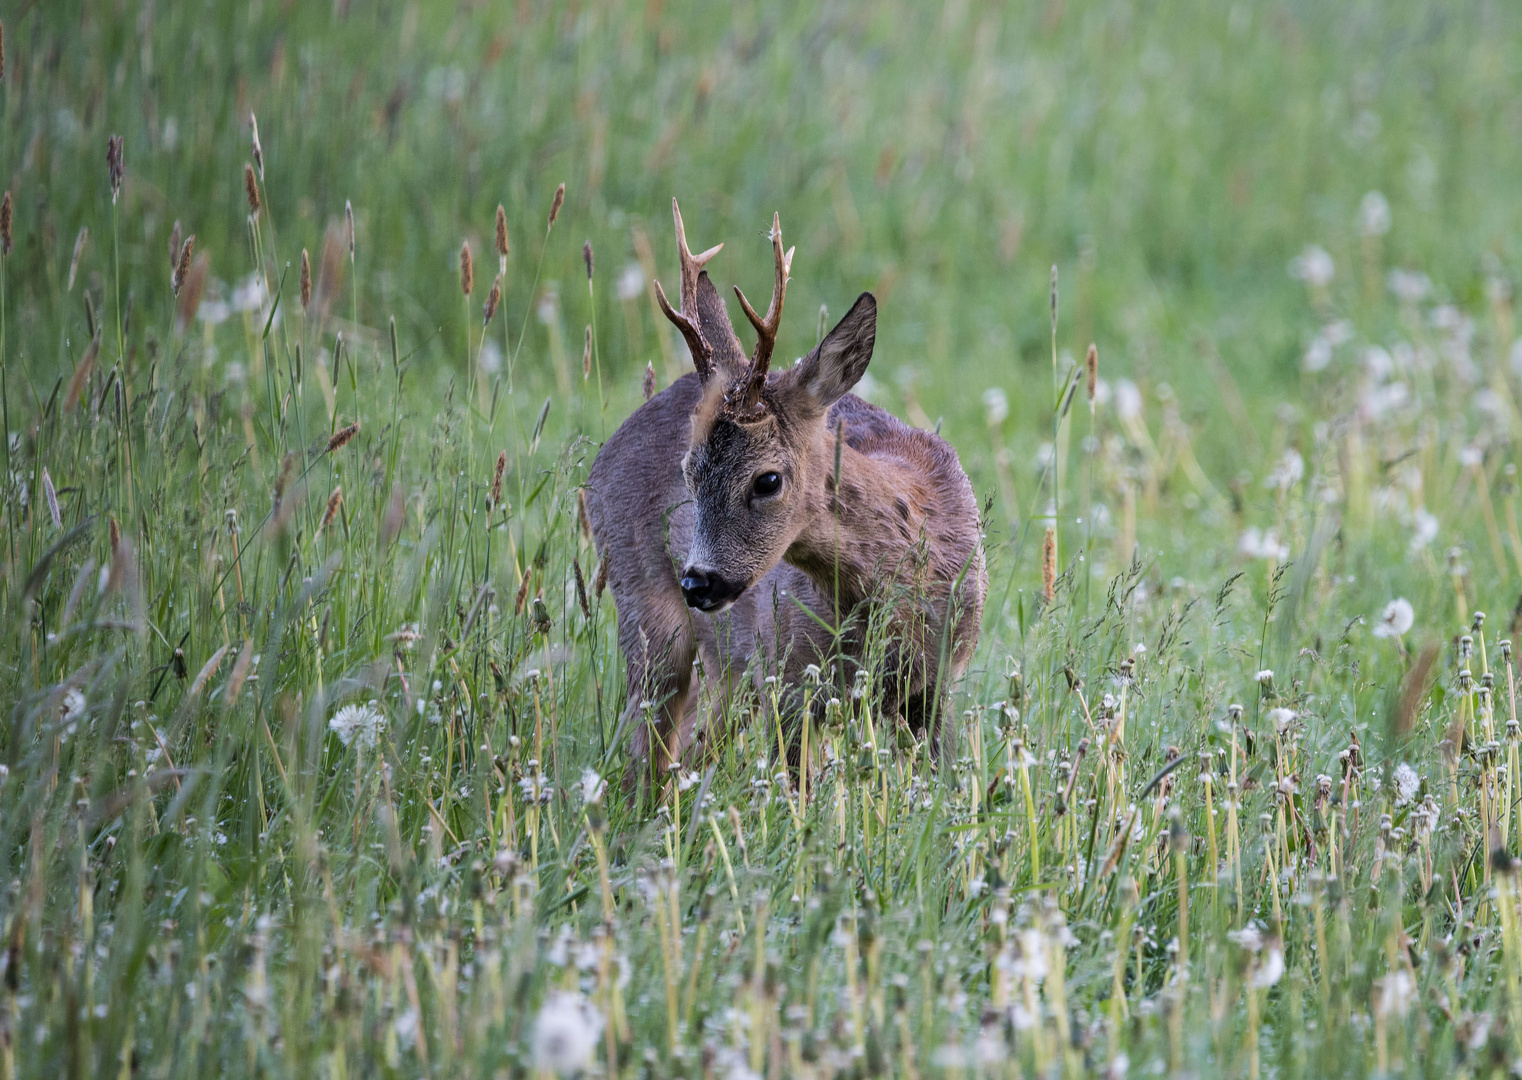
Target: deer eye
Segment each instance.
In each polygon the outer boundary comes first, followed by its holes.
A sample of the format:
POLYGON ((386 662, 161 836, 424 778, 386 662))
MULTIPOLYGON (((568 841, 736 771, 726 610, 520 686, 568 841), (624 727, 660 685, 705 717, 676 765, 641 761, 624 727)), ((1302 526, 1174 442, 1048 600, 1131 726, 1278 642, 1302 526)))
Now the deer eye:
POLYGON ((776 494, 780 489, 782 482, 781 476, 776 471, 768 471, 757 476, 754 481, 753 488, 755 494, 759 496, 768 496, 776 494))

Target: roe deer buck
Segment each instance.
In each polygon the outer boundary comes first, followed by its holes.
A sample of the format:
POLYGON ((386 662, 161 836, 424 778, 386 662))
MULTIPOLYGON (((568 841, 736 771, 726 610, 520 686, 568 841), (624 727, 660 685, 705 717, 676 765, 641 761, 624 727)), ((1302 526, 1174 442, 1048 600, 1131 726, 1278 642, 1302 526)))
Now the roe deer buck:
POLYGON ((747 358, 704 266, 723 245, 692 255, 676 200, 672 202, 680 266, 680 311, 654 286, 662 311, 682 331, 696 368, 637 409, 603 445, 589 473, 585 506, 604 577, 616 601, 619 641, 627 666, 628 701, 618 731, 632 733, 633 761, 647 757, 658 776, 707 741, 717 746, 731 697, 748 673, 758 691, 766 674, 779 674, 795 705, 806 668, 840 651, 847 667, 867 667, 886 714, 934 730, 952 681, 964 672, 974 649, 987 585, 977 500, 955 452, 946 442, 849 393, 869 364, 875 340, 876 300, 866 292, 815 349, 785 371, 770 371, 793 252, 784 253, 778 216, 770 232, 776 283, 764 317, 734 290, 758 337, 754 353, 747 358), (869 659, 864 617, 873 614, 886 633, 869 659), (694 693, 694 660, 699 656, 702 694, 694 693))

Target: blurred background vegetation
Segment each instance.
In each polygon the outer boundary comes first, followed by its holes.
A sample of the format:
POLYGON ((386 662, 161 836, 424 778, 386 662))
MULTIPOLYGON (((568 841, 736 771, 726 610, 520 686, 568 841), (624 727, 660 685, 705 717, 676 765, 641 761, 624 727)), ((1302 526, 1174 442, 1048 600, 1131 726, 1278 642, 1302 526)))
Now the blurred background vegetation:
POLYGON ((1202 1062, 1244 1075, 1310 1075, 1517 1060, 1522 1044, 1522 943, 1504 858, 1520 737, 1489 686, 1522 574, 1514 447, 1522 436, 1513 294, 1522 211, 1522 7, 1481 0, 867 4, 1 0, 0 184, 13 195, 13 249, 0 264, 6 456, 0 690, 12 707, 0 732, 0 1080, 22 1075, 292 1074, 466 1075, 557 1068, 544 1018, 585 1037, 595 1004, 619 1075, 691 1073, 714 1053, 774 1075, 808 1057, 823 1075, 927 1063, 957 1076, 974 1039, 1040 1072, 1202 1062), (989 514, 990 598, 977 659, 951 713, 967 756, 942 763, 909 731, 876 753, 851 699, 806 803, 768 763, 776 732, 757 716, 708 767, 642 799, 586 781, 624 764, 607 731, 624 691, 609 598, 584 602, 596 555, 575 529, 576 488, 597 445, 640 401, 647 364, 662 387, 689 368, 680 339, 653 308, 651 277, 674 278, 673 194, 696 247, 726 242, 713 275, 767 295, 771 213, 798 249, 779 350, 795 356, 865 288, 881 300, 876 354, 860 392, 956 445, 989 514), (1102 393, 1055 426, 1053 383, 1096 343, 1102 393), (512 237, 497 320, 481 333, 499 203, 512 237), (171 236, 196 235, 191 286, 171 295, 171 236), (1062 541, 1058 581, 1043 582, 1038 551, 1049 519, 1062 541), (124 139, 125 184, 114 199, 105 156, 110 135, 124 139), (1195 889, 1194 951, 1169 951, 1195 889), (510 456, 505 500, 487 502, 497 452, 510 456), (460 245, 475 253, 475 294, 461 302, 460 245), (303 249, 317 278, 310 309, 296 301, 303 249), (1050 513, 1052 459, 1062 459, 1062 514, 1050 513), (259 210, 247 203, 257 116, 259 210), (1170 752, 1201 763, 1164 777, 1170 752))
MULTIPOLYGON (((811 345, 821 304, 838 315, 861 288, 878 292, 883 311, 873 379, 879 400, 903 414, 909 395, 958 442, 982 490, 991 483, 979 394, 990 385, 1007 389, 1022 462, 1049 409, 1048 273, 1061 271, 1059 348, 1077 355, 1097 341, 1104 373, 1171 385, 1201 440, 1205 469, 1218 484, 1260 464, 1241 455, 1243 439, 1267 439, 1280 399, 1294 399, 1312 312, 1285 266, 1308 243, 1329 251, 1337 270, 1328 301, 1337 310, 1374 306, 1389 266, 1420 268, 1462 301, 1482 295, 1487 257, 1512 265, 1521 206, 1512 195, 1522 161, 1522 12, 1506 3, 1130 3, 785 5, 150 2, 18 4, 9 13, 1 170, 18 201, 10 347, 42 390, 82 350, 85 288, 104 302, 111 274, 104 146, 111 131, 126 137, 127 189, 120 211, 121 267, 139 313, 165 309, 169 227, 181 219, 228 289, 252 269, 241 174, 257 114, 281 268, 321 242, 351 200, 358 223, 359 322, 377 335, 394 313, 405 339, 425 343, 420 390, 437 395, 465 370, 455 264, 462 239, 489 261, 493 207, 506 205, 513 239, 504 310, 515 334, 528 306, 559 297, 531 320, 523 370, 531 391, 554 387, 551 351, 557 332, 573 366, 588 308, 578 250, 590 238, 598 255, 600 352, 616 422, 635 399, 647 360, 667 381, 687 361, 644 295, 636 234, 647 236, 658 274, 673 273, 668 198, 682 197, 696 243, 727 242, 715 275, 760 290, 769 272, 763 232, 773 209, 799 251, 781 347, 796 355, 811 345), (1371 257, 1358 222, 1367 192, 1384 194, 1391 224, 1371 257), (564 181, 568 202, 547 249, 538 293, 530 290, 552 190, 564 181), (91 225, 79 289, 64 289, 78 225, 91 225)), ((132 321, 138 343, 159 331, 142 316, 132 321)))

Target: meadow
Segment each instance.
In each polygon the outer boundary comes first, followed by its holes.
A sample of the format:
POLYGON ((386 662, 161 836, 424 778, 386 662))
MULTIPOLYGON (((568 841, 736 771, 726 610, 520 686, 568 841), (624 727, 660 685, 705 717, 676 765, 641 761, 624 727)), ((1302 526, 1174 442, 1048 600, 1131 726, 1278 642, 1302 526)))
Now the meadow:
POLYGON ((1522 1071, 1522 767, 1513 640, 1522 641, 1522 537, 1517 512, 1522 352, 1514 305, 1522 214, 1522 10, 1481 0, 1312 3, 762 4, 8 0, 0 6, 0 398, 6 435, 0 497, 0 1077, 169 1077, 1500 1076, 1522 1071), (806 761, 790 769, 778 696, 743 702, 721 752, 648 787, 624 785, 623 666, 577 495, 599 445, 644 398, 691 367, 652 290, 676 278, 672 195, 696 247, 725 242, 713 276, 766 296, 772 211, 797 250, 779 351, 801 355, 864 288, 881 304, 876 354, 858 393, 955 444, 983 504, 991 586, 976 657, 931 745, 827 664, 807 693, 827 703, 806 761))

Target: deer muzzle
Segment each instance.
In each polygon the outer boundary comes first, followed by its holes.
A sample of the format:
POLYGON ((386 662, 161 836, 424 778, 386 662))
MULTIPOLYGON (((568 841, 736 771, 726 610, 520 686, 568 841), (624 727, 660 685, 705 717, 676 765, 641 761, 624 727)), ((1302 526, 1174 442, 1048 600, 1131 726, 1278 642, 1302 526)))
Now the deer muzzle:
POLYGON ((748 585, 730 581, 713 572, 694 566, 690 566, 683 571, 680 583, 684 598, 689 607, 708 613, 716 613, 730 606, 744 591, 748 585))

